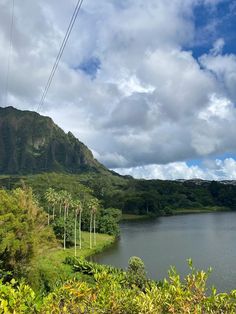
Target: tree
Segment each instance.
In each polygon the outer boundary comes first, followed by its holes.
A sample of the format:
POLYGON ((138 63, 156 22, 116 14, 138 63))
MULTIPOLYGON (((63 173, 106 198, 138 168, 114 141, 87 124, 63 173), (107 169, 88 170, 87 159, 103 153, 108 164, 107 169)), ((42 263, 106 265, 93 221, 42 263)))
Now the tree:
POLYGON ((63 193, 59 192, 57 194, 56 192, 55 199, 56 199, 56 203, 58 206, 59 212, 58 210, 59 214, 59 217, 63 216, 62 215, 63 198, 63 193))
POLYGON ((66 191, 61 191, 61 197, 63 201, 64 211, 64 228, 63 243, 64 251, 66 248, 66 241, 67 225, 66 223, 68 218, 69 210, 69 206, 71 205, 72 199, 71 194, 66 191))
POLYGON ((147 283, 147 279, 146 275, 145 266, 143 262, 139 257, 134 256, 129 259, 129 261, 127 273, 127 278, 129 286, 135 285, 139 287, 141 289, 145 289, 146 283, 147 283))
MULTIPOLYGON (((45 192, 45 198, 47 201, 52 207, 53 212, 52 217, 53 215, 53 222, 55 218, 55 209, 57 202, 57 194, 54 189, 50 188, 45 192)), ((49 218, 50 216, 48 212, 49 218)), ((50 217, 49 220, 47 221, 50 221, 50 217)))
POLYGON ((93 213, 93 204, 91 200, 88 205, 88 207, 90 211, 90 225, 89 229, 90 235, 90 249, 92 249, 92 229, 93 213))
POLYGON ((98 206, 99 204, 97 199, 94 199, 93 214, 93 228, 94 234, 93 232, 94 236, 94 240, 93 238, 94 242, 95 247, 96 245, 96 215, 98 210, 98 206))
POLYGON ((54 232, 57 238, 63 242, 63 248, 65 243, 65 248, 74 244, 74 214, 72 217, 71 213, 68 217, 67 216, 65 221, 64 222, 64 217, 57 217, 52 224, 54 232), (66 229, 66 234, 65 232, 66 229))
POLYGON ((104 208, 106 209, 101 209, 101 215, 103 216, 107 215, 112 217, 112 219, 113 217, 115 221, 118 222, 122 219, 122 213, 120 209, 114 208, 104 208))
POLYGON ((41 246, 43 242, 49 241, 55 239, 51 229, 47 227, 47 218, 43 210, 39 207, 31 189, 27 188, 23 189, 18 189, 8 192, 0 189, 0 260, 2 261, 4 269, 12 271, 15 276, 19 276, 25 273, 27 268, 37 249, 41 246))
POLYGON ((96 244, 96 214, 98 209, 99 201, 95 198, 92 199, 91 198, 88 204, 88 207, 90 211, 90 229, 89 227, 90 235, 90 250, 92 247, 92 228, 93 230, 93 236, 94 234, 93 241, 95 246, 96 244))
POLYGON ((99 220, 99 232, 102 233, 117 236, 119 236, 120 230, 119 231, 119 226, 117 222, 113 216, 111 215, 103 215, 105 216, 101 216, 99 220))
POLYGON ((78 213, 79 215, 79 245, 80 249, 82 248, 81 233, 81 224, 82 208, 80 200, 77 199, 72 203, 75 211, 74 228, 74 239, 75 253, 75 257, 77 253, 77 227, 78 213))

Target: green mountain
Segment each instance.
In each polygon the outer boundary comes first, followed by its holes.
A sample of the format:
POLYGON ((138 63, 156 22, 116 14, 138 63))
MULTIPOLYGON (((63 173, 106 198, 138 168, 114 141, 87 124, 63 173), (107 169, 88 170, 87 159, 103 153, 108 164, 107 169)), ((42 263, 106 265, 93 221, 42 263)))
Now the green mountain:
POLYGON ((119 175, 109 170, 94 159, 90 150, 70 133, 67 134, 54 123, 51 118, 42 116, 35 112, 18 110, 11 107, 0 108, 0 187, 13 188, 21 186, 21 179, 28 185, 42 198, 46 189, 50 187, 69 191, 72 195, 77 192, 77 184, 82 184, 90 188, 95 196, 103 202, 104 207, 108 208, 112 207, 122 209, 123 213, 161 215, 167 215, 177 212, 193 212, 205 210, 215 211, 225 209, 236 209, 236 186, 235 181, 212 182, 194 179, 190 180, 169 181, 161 180, 139 180, 119 175))
POLYGON ((80 173, 88 171, 99 173, 109 171, 94 158, 91 151, 70 132, 66 134, 63 130, 56 125, 51 118, 43 116, 35 112, 18 110, 12 107, 0 108, 0 174, 30 174, 44 172, 59 172, 80 173))

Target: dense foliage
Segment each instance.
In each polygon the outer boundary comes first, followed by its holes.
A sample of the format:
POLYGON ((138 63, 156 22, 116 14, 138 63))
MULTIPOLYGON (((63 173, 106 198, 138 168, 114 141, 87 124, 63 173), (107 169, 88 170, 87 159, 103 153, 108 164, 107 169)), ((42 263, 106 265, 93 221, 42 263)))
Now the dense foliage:
POLYGON ((73 241, 76 246, 77 238, 77 229, 79 232, 79 237, 80 249, 81 247, 81 231, 88 231, 93 234, 93 242, 91 235, 90 240, 90 248, 92 244, 96 245, 96 232, 119 236, 119 228, 118 224, 121 218, 121 210, 113 208, 104 209, 101 205, 98 199, 89 194, 88 190, 84 187, 79 190, 74 199, 69 191, 61 190, 57 191, 50 187, 44 194, 45 204, 48 214, 48 224, 52 223, 53 228, 57 238, 64 241, 64 249, 68 244, 72 244, 73 241))
POLYGON ((25 273, 26 269, 34 255, 43 243, 53 243, 55 240, 54 235, 51 229, 47 227, 47 219, 45 214, 38 204, 33 194, 31 189, 15 189, 17 190, 10 191, 0 190, 0 259, 2 263, 2 267, 7 271, 11 271, 15 276, 19 276, 25 273))
POLYGON ((48 173, 38 175, 22 177, 0 177, 0 185, 10 189, 21 185, 22 178, 26 184, 31 186, 40 199, 40 204, 45 205, 43 197, 46 190, 50 187, 70 192, 73 197, 81 199, 81 195, 87 195, 88 198, 92 196, 99 199, 103 208, 119 208, 123 213, 157 215, 170 215, 182 209, 191 211, 198 210, 210 210, 227 209, 236 210, 236 186, 233 181, 227 183, 193 180, 180 182, 180 181, 142 180, 137 180, 127 177, 123 177, 110 174, 86 174, 76 175, 52 173, 48 173))
POLYGON ((225 184, 220 182, 212 181, 191 180, 189 181, 173 181, 151 180, 136 180, 131 178, 109 177, 102 177, 95 175, 81 175, 81 182, 91 188, 99 199, 102 199, 105 206, 119 208, 125 213, 157 215, 167 215, 172 214, 179 209, 198 209, 223 207, 231 209, 236 209, 236 185, 229 183, 225 184))
POLYGON ((127 274, 115 271, 106 267, 100 265, 99 270, 92 272, 93 282, 73 280, 68 282, 45 297, 39 302, 31 288, 23 283, 17 284, 15 281, 5 284, 0 280, 0 312, 6 314, 10 313, 27 314, 47 314, 56 313, 61 314, 65 313, 76 314, 80 313, 127 314, 205 314, 233 314, 236 310, 236 290, 229 293, 217 293, 214 288, 210 291, 206 289, 206 283, 209 273, 203 271, 199 271, 193 268, 190 261, 191 272, 181 282, 180 277, 173 267, 169 273, 169 278, 161 282, 146 281, 145 286, 141 288, 133 282, 132 285, 127 284, 127 274))

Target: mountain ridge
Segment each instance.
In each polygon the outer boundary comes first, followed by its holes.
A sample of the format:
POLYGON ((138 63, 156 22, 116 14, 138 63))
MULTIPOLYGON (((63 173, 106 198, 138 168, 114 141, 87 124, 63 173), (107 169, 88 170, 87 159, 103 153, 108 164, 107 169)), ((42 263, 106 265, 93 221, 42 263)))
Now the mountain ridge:
POLYGON ((31 174, 43 172, 50 172, 54 171, 58 172, 79 173, 88 171, 97 172, 110 172, 106 167, 101 164, 94 158, 92 153, 85 144, 81 142, 70 132, 66 133, 57 125, 53 121, 50 117, 40 115, 39 113, 27 110, 20 110, 8 105, 8 107, 0 107, 0 174, 31 174))

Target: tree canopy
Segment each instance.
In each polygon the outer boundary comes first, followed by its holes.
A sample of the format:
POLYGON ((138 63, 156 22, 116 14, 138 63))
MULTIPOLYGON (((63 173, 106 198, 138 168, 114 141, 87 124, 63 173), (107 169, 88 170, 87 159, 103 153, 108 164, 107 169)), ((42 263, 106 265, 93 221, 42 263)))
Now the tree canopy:
POLYGON ((17 189, 12 191, 0 190, 0 260, 2 261, 4 268, 11 271, 16 275, 23 274, 30 262, 36 251, 43 242, 51 242, 55 241, 54 235, 51 229, 47 225, 47 218, 45 213, 39 206, 30 188, 28 189, 17 189))

